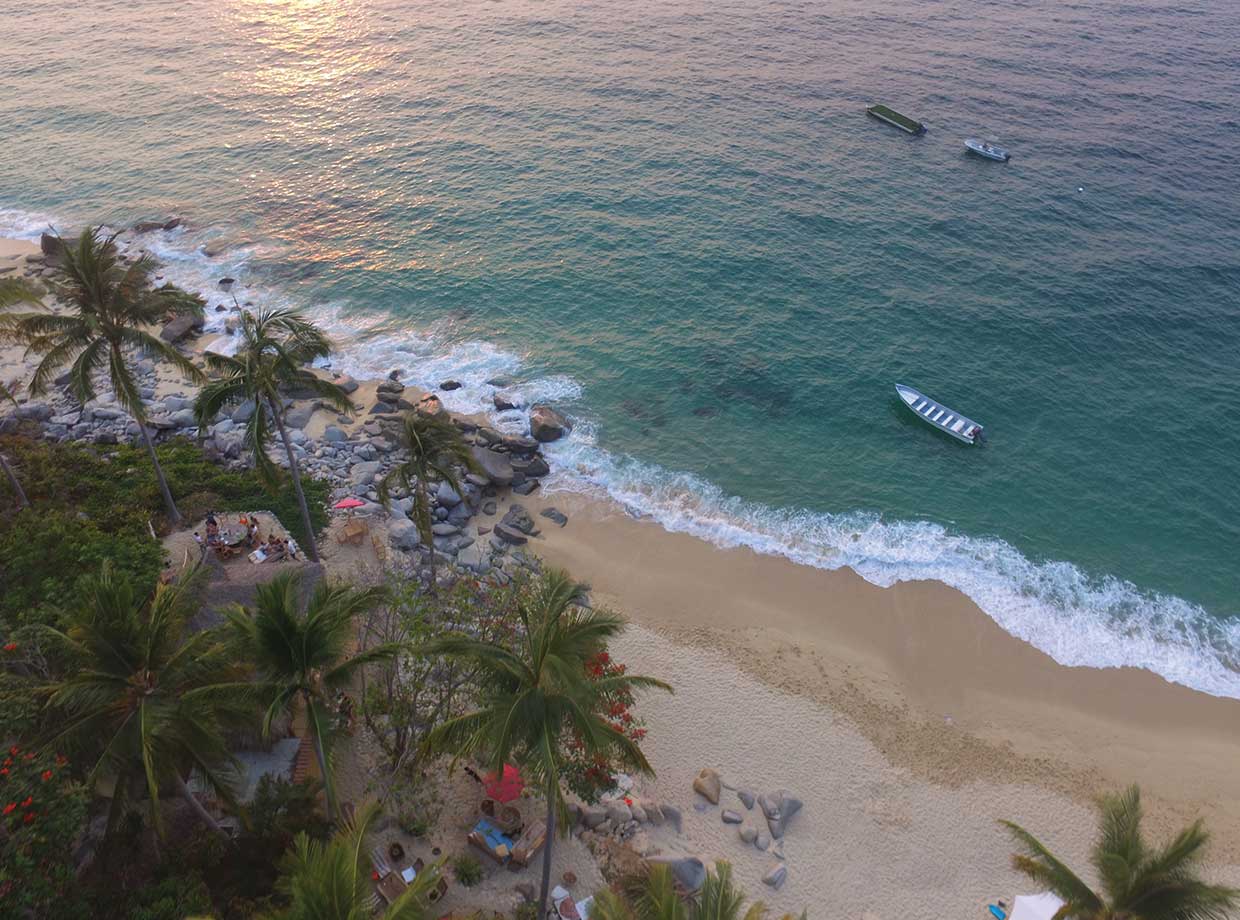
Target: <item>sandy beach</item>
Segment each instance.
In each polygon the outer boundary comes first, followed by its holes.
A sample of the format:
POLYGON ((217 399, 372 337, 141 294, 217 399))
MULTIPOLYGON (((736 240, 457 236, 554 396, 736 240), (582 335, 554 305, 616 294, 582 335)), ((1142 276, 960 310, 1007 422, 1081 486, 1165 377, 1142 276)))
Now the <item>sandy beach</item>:
MULTIPOLYGON (((638 782, 637 796, 681 808, 685 826, 644 831, 651 852, 731 861, 747 891, 777 909, 843 920, 982 916, 988 901, 1032 890, 1008 866, 1010 845, 999 818, 1020 821, 1083 869, 1093 829, 1092 797, 1136 781, 1146 794, 1150 833, 1162 837, 1201 815, 1213 831, 1212 871, 1220 881, 1240 884, 1240 780, 1231 766, 1240 758, 1240 702, 1208 696, 1136 669, 1068 668, 1004 631, 963 594, 935 581, 876 588, 849 570, 823 571, 743 549, 723 549, 631 516, 609 499, 554 491, 519 498, 543 529, 527 548, 592 586, 594 601, 622 612, 633 624, 614 651, 633 670, 665 679, 676 687, 675 696, 649 695, 638 704, 650 727, 646 750, 659 776, 638 782), (718 769, 726 785, 761 792, 790 789, 806 802, 785 840, 788 882, 776 892, 760 884, 776 857, 741 843, 736 828, 719 820, 721 807, 742 809, 747 826, 756 822, 729 790, 720 806, 705 807, 690 785, 702 767, 718 769), (563 529, 538 514, 552 505, 570 516, 563 529)), ((586 887, 599 879, 584 845, 570 840, 557 851, 555 874, 571 869, 586 887)), ((484 898, 511 901, 513 877, 497 872, 469 896, 457 891, 445 906, 479 906, 484 898)), ((327 539, 324 553, 333 574, 376 561, 351 556, 327 539)), ((19 265, 39 247, 22 241, 0 241, 0 267, 19 265)), ((0 352, 0 380, 23 376, 30 368, 13 348, 0 352)), ((158 369, 157 395, 191 395, 189 386, 167 368, 158 369)), ((470 819, 452 808, 441 831, 461 841, 470 819)), ((374 404, 377 381, 361 381, 353 400, 365 410, 374 404)), ((304 428, 317 438, 335 414, 319 410, 304 428)), ((342 783, 358 800, 368 793, 364 770, 342 783)), ((465 803, 473 791, 458 776, 444 795, 465 803)), ((500 501, 499 516, 515 497, 500 501)), ((361 410, 348 429, 367 417, 361 410)))

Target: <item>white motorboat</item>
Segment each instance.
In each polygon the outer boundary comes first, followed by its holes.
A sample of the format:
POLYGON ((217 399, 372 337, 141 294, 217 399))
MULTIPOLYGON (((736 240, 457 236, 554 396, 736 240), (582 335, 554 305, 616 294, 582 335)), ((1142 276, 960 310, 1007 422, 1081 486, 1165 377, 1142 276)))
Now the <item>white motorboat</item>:
POLYGON ((1007 162, 1010 158, 1010 151, 998 145, 976 139, 970 138, 964 142, 967 149, 983 157, 998 161, 1007 162))
POLYGON ((928 397, 912 387, 897 384, 895 388, 902 402, 925 422, 968 444, 976 444, 980 442, 984 431, 983 426, 928 397))

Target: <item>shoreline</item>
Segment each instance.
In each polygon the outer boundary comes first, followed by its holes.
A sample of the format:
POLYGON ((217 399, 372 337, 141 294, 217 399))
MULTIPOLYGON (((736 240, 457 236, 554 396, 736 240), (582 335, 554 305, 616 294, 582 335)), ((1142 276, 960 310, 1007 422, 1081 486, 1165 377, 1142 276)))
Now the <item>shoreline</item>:
MULTIPOLYGON (((653 674, 652 664, 665 660, 684 673, 658 673, 675 685, 692 679, 695 693, 709 692, 712 679, 720 680, 722 702, 739 727, 748 706, 765 705, 767 689, 829 726, 844 723, 912 794, 955 802, 947 820, 976 793, 998 802, 1042 796, 1062 821, 1089 830, 1085 803, 1099 791, 1138 782, 1147 794, 1150 834, 1160 838, 1204 813, 1215 836, 1211 865, 1240 880, 1240 781, 1228 768, 1240 754, 1240 701, 1204 694, 1136 668, 1068 667, 1005 631, 962 592, 940 582, 901 582, 887 589, 873 585, 850 569, 824 570, 742 548, 726 549, 632 516, 610 499, 556 491, 525 496, 502 491, 496 515, 475 518, 476 524, 494 525, 514 501, 526 506, 541 531, 525 548, 592 585, 596 602, 613 606, 638 626, 620 648, 633 669, 653 674), (564 529, 539 514, 552 505, 569 515, 564 529), (749 687, 729 701, 731 687, 749 687), (669 641, 654 649, 648 636, 669 641)), ((369 446, 383 438, 371 415, 383 378, 359 379, 353 397, 361 408, 348 424, 300 399, 301 428, 315 459, 306 474, 329 473, 341 490, 364 491, 386 461, 369 446), (352 453, 321 455, 321 439, 329 423, 345 429, 352 453), (362 445, 370 450, 370 479, 355 478, 362 445)), ((669 726, 699 719, 677 697, 652 703, 653 754, 664 784, 676 781, 685 801, 691 798, 680 778, 706 765, 702 738, 689 753, 669 726)), ((161 367, 154 372, 153 399, 182 398, 193 387, 161 367)), ((788 747, 832 757, 823 739, 838 734, 824 728, 823 738, 787 738, 788 747)), ((765 780, 779 786, 782 750, 762 750, 765 780)), ((0 248, 7 258, 38 252, 38 246, 20 240, 18 249, 0 248)), ((231 424, 208 440, 221 446, 240 437, 231 424)), ((198 354, 219 335, 210 333, 183 344, 198 354)), ((962 850, 998 845, 991 828, 962 850)), ((723 845, 714 825, 694 841, 723 845)), ((859 766, 834 759, 832 767, 851 776, 859 766)), ((404 399, 416 403, 424 391, 401 387, 404 399)), ((387 518, 372 505, 373 521, 391 532, 387 518)), ((978 866, 998 875, 993 852, 978 866)), ((717 757, 738 738, 719 737, 717 757)), ((773 900, 794 907, 781 891, 773 900)), ((757 881, 749 879, 750 894, 758 897, 757 881)), ((1036 810, 1011 815, 1026 821, 1036 810)))

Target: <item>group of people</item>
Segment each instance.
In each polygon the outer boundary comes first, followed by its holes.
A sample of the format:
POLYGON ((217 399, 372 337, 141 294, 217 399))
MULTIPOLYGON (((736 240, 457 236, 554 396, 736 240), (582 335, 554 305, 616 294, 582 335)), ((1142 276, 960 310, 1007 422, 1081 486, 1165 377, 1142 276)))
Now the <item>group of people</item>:
POLYGON ((297 543, 289 538, 281 538, 273 531, 265 542, 260 535, 260 523, 257 515, 239 515, 238 524, 244 528, 244 536, 231 543, 221 532, 219 522, 214 513, 208 513, 205 524, 205 537, 195 530, 193 537, 200 547, 204 558, 208 551, 214 550, 221 559, 226 559, 250 549, 261 556, 254 561, 278 560, 287 558, 296 559, 298 554, 297 543))

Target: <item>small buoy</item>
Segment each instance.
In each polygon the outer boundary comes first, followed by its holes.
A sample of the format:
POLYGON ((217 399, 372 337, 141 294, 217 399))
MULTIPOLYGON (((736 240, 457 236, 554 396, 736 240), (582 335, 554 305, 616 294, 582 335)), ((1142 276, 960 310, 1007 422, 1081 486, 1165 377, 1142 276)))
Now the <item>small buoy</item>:
POLYGON ((1083 187, 1078 187, 1077 191, 1080 193, 1084 191, 1083 187))

